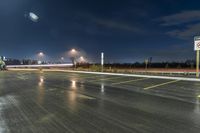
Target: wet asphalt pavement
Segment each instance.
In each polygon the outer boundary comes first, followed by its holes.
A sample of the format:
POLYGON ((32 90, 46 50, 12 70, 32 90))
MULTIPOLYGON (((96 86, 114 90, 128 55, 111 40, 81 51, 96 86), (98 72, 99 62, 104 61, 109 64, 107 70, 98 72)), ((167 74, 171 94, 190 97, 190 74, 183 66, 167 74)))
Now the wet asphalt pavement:
POLYGON ((10 71, 6 72, 0 72, 0 133, 105 133, 188 133, 200 133, 200 108, 198 95, 200 95, 200 83, 196 82, 192 82, 178 81, 173 83, 169 80, 151 79, 142 79, 130 77, 124 77, 106 76, 86 74, 65 73, 57 72, 46 72, 42 73, 36 72, 15 72, 10 71), (165 85, 161 84, 167 82, 170 84, 165 85), (149 88, 150 85, 150 89, 146 90, 143 88, 149 88), (155 85, 161 85, 156 87, 155 85))

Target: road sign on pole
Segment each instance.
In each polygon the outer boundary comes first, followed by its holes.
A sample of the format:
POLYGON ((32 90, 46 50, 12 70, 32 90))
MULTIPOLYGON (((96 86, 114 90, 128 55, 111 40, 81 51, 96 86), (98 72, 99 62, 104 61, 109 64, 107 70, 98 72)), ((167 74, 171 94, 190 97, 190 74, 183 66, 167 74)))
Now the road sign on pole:
POLYGON ((200 36, 196 36, 195 38, 194 36, 194 50, 196 51, 200 50, 200 36))
POLYGON ((200 44, 200 36, 195 36, 194 39, 194 49, 196 52, 196 76, 198 79, 199 75, 199 58, 200 44))

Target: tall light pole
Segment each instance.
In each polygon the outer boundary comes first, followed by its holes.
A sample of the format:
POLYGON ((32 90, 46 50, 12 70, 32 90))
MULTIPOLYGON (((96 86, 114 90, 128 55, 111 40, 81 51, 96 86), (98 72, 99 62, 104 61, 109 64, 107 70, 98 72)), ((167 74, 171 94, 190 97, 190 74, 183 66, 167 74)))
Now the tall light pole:
POLYGON ((73 48, 72 50, 71 48, 70 54, 72 62, 74 66, 75 69, 76 67, 76 62, 77 50, 73 48))
POLYGON ((40 61, 39 64, 43 63, 42 62, 42 58, 44 57, 44 53, 43 52, 39 52, 38 54, 39 60, 40 61))
POLYGON ((41 67, 42 61, 43 56, 44 58, 44 53, 43 52, 39 52, 38 55, 39 59, 38 64, 40 65, 39 69, 41 73, 42 71, 42 65, 41 67))

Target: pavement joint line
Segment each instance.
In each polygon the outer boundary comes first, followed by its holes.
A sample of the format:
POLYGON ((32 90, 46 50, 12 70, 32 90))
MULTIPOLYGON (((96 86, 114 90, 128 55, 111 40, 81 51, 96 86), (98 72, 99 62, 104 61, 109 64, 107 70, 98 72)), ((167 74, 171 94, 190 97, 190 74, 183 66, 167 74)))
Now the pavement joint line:
POLYGON ((122 84, 126 83, 139 81, 147 79, 150 79, 148 78, 139 78, 141 79, 137 79, 125 81, 121 82, 113 83, 110 85, 115 85, 122 84))
POLYGON ((68 77, 80 78, 87 79, 91 78, 102 77, 99 75, 95 75, 97 76, 93 75, 94 76, 90 75, 91 76, 85 75, 71 75, 68 77))
POLYGON ((159 87, 162 86, 167 85, 181 81, 182 80, 175 80, 171 81, 159 84, 147 87, 146 87, 142 89, 146 90, 159 87))
POLYGON ((109 80, 123 78, 121 77, 112 77, 110 78, 106 78, 102 79, 92 80, 89 82, 93 82, 101 80, 102 81, 109 80))
POLYGON ((85 76, 81 77, 80 78, 88 79, 93 78, 102 77, 98 75, 99 76, 93 76, 89 75, 91 76, 87 76, 83 77, 85 76))

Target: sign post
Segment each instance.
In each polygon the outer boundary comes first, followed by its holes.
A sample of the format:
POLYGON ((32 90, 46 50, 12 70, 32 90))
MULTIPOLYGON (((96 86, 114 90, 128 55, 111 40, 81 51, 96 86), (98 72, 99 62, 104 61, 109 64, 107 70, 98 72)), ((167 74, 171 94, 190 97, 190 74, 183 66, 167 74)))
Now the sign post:
POLYGON ((145 70, 147 70, 148 66, 148 59, 145 59, 145 70))
POLYGON ((195 36, 194 39, 194 49, 196 52, 196 77, 199 78, 199 61, 200 47, 200 36, 195 36))
POLYGON ((197 50, 196 59, 196 77, 199 78, 199 50, 197 50))
POLYGON ((102 51, 101 56, 101 71, 103 72, 104 60, 104 53, 102 51))

